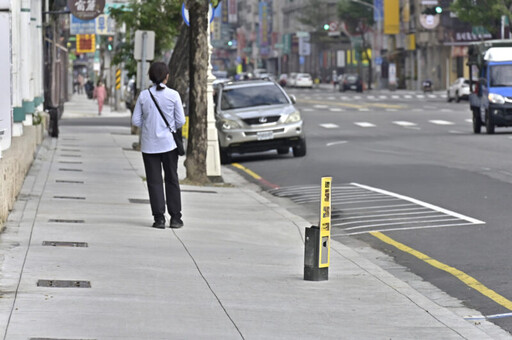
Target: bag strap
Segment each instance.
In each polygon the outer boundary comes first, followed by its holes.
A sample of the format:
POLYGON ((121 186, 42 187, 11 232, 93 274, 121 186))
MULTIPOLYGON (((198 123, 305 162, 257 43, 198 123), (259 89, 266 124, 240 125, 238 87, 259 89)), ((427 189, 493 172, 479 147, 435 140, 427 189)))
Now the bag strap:
POLYGON ((165 122, 168 128, 174 133, 174 132, 170 126, 168 122, 160 108, 150 89, 148 89, 148 91, 159 112, 161 116, 165 122))

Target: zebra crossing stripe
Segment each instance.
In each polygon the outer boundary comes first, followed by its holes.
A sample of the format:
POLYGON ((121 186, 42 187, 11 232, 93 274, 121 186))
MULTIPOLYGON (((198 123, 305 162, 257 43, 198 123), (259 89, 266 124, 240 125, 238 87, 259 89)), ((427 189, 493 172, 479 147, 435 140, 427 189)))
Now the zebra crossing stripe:
POLYGON ((454 123, 448 121, 440 120, 429 120, 430 123, 438 125, 454 125, 454 123))
POLYGON ((328 129, 338 128, 339 126, 335 124, 331 123, 326 123, 322 124, 318 124, 322 127, 328 129))
POLYGON ((373 124, 368 122, 355 122, 354 124, 360 127, 366 128, 367 127, 375 127, 377 126, 373 124))
POLYGON ((394 124, 404 127, 416 126, 417 124, 411 122, 403 121, 393 121, 394 124))

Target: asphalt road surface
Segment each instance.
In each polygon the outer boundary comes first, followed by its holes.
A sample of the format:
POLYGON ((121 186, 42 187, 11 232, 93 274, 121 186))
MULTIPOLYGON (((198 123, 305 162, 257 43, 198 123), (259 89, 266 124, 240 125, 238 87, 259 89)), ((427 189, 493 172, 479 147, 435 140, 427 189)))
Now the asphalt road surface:
POLYGON ((313 224, 318 220, 319 185, 321 176, 333 176, 332 216, 333 238, 346 243, 355 238, 394 257, 395 261, 479 312, 490 320, 508 331, 512 331, 512 282, 512 158, 512 129, 497 128, 494 135, 472 133, 471 117, 467 101, 448 103, 444 93, 421 94, 423 93, 378 91, 360 93, 313 89, 286 89, 291 94, 295 94, 306 124, 307 156, 302 158, 270 152, 234 156, 233 161, 261 176, 265 181, 256 181, 274 195, 293 199, 301 208, 296 210, 313 224))

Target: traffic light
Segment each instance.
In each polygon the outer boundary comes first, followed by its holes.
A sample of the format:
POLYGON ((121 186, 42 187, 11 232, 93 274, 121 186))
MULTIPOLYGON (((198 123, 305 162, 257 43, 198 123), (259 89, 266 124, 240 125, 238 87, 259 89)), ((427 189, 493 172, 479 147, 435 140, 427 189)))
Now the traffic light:
POLYGON ((330 26, 329 24, 325 24, 324 23, 323 28, 325 31, 329 30, 330 26))
POLYGON ((108 51, 112 51, 113 49, 113 37, 109 36, 108 39, 107 43, 107 47, 108 51))
POLYGON ((426 7, 422 12, 422 14, 431 15, 435 15, 440 14, 444 11, 443 10, 441 6, 437 6, 433 7, 426 7))

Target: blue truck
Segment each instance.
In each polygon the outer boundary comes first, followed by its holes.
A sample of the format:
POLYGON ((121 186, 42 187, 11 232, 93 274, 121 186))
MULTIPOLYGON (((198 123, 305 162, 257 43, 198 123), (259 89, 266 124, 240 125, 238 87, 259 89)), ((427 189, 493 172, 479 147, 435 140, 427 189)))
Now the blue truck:
POLYGON ((481 126, 485 126, 487 134, 494 134, 496 127, 512 127, 512 40, 491 40, 472 45, 468 49, 468 60, 470 83, 470 93, 469 98, 470 108, 472 112, 473 130, 474 133, 481 133, 481 126))

